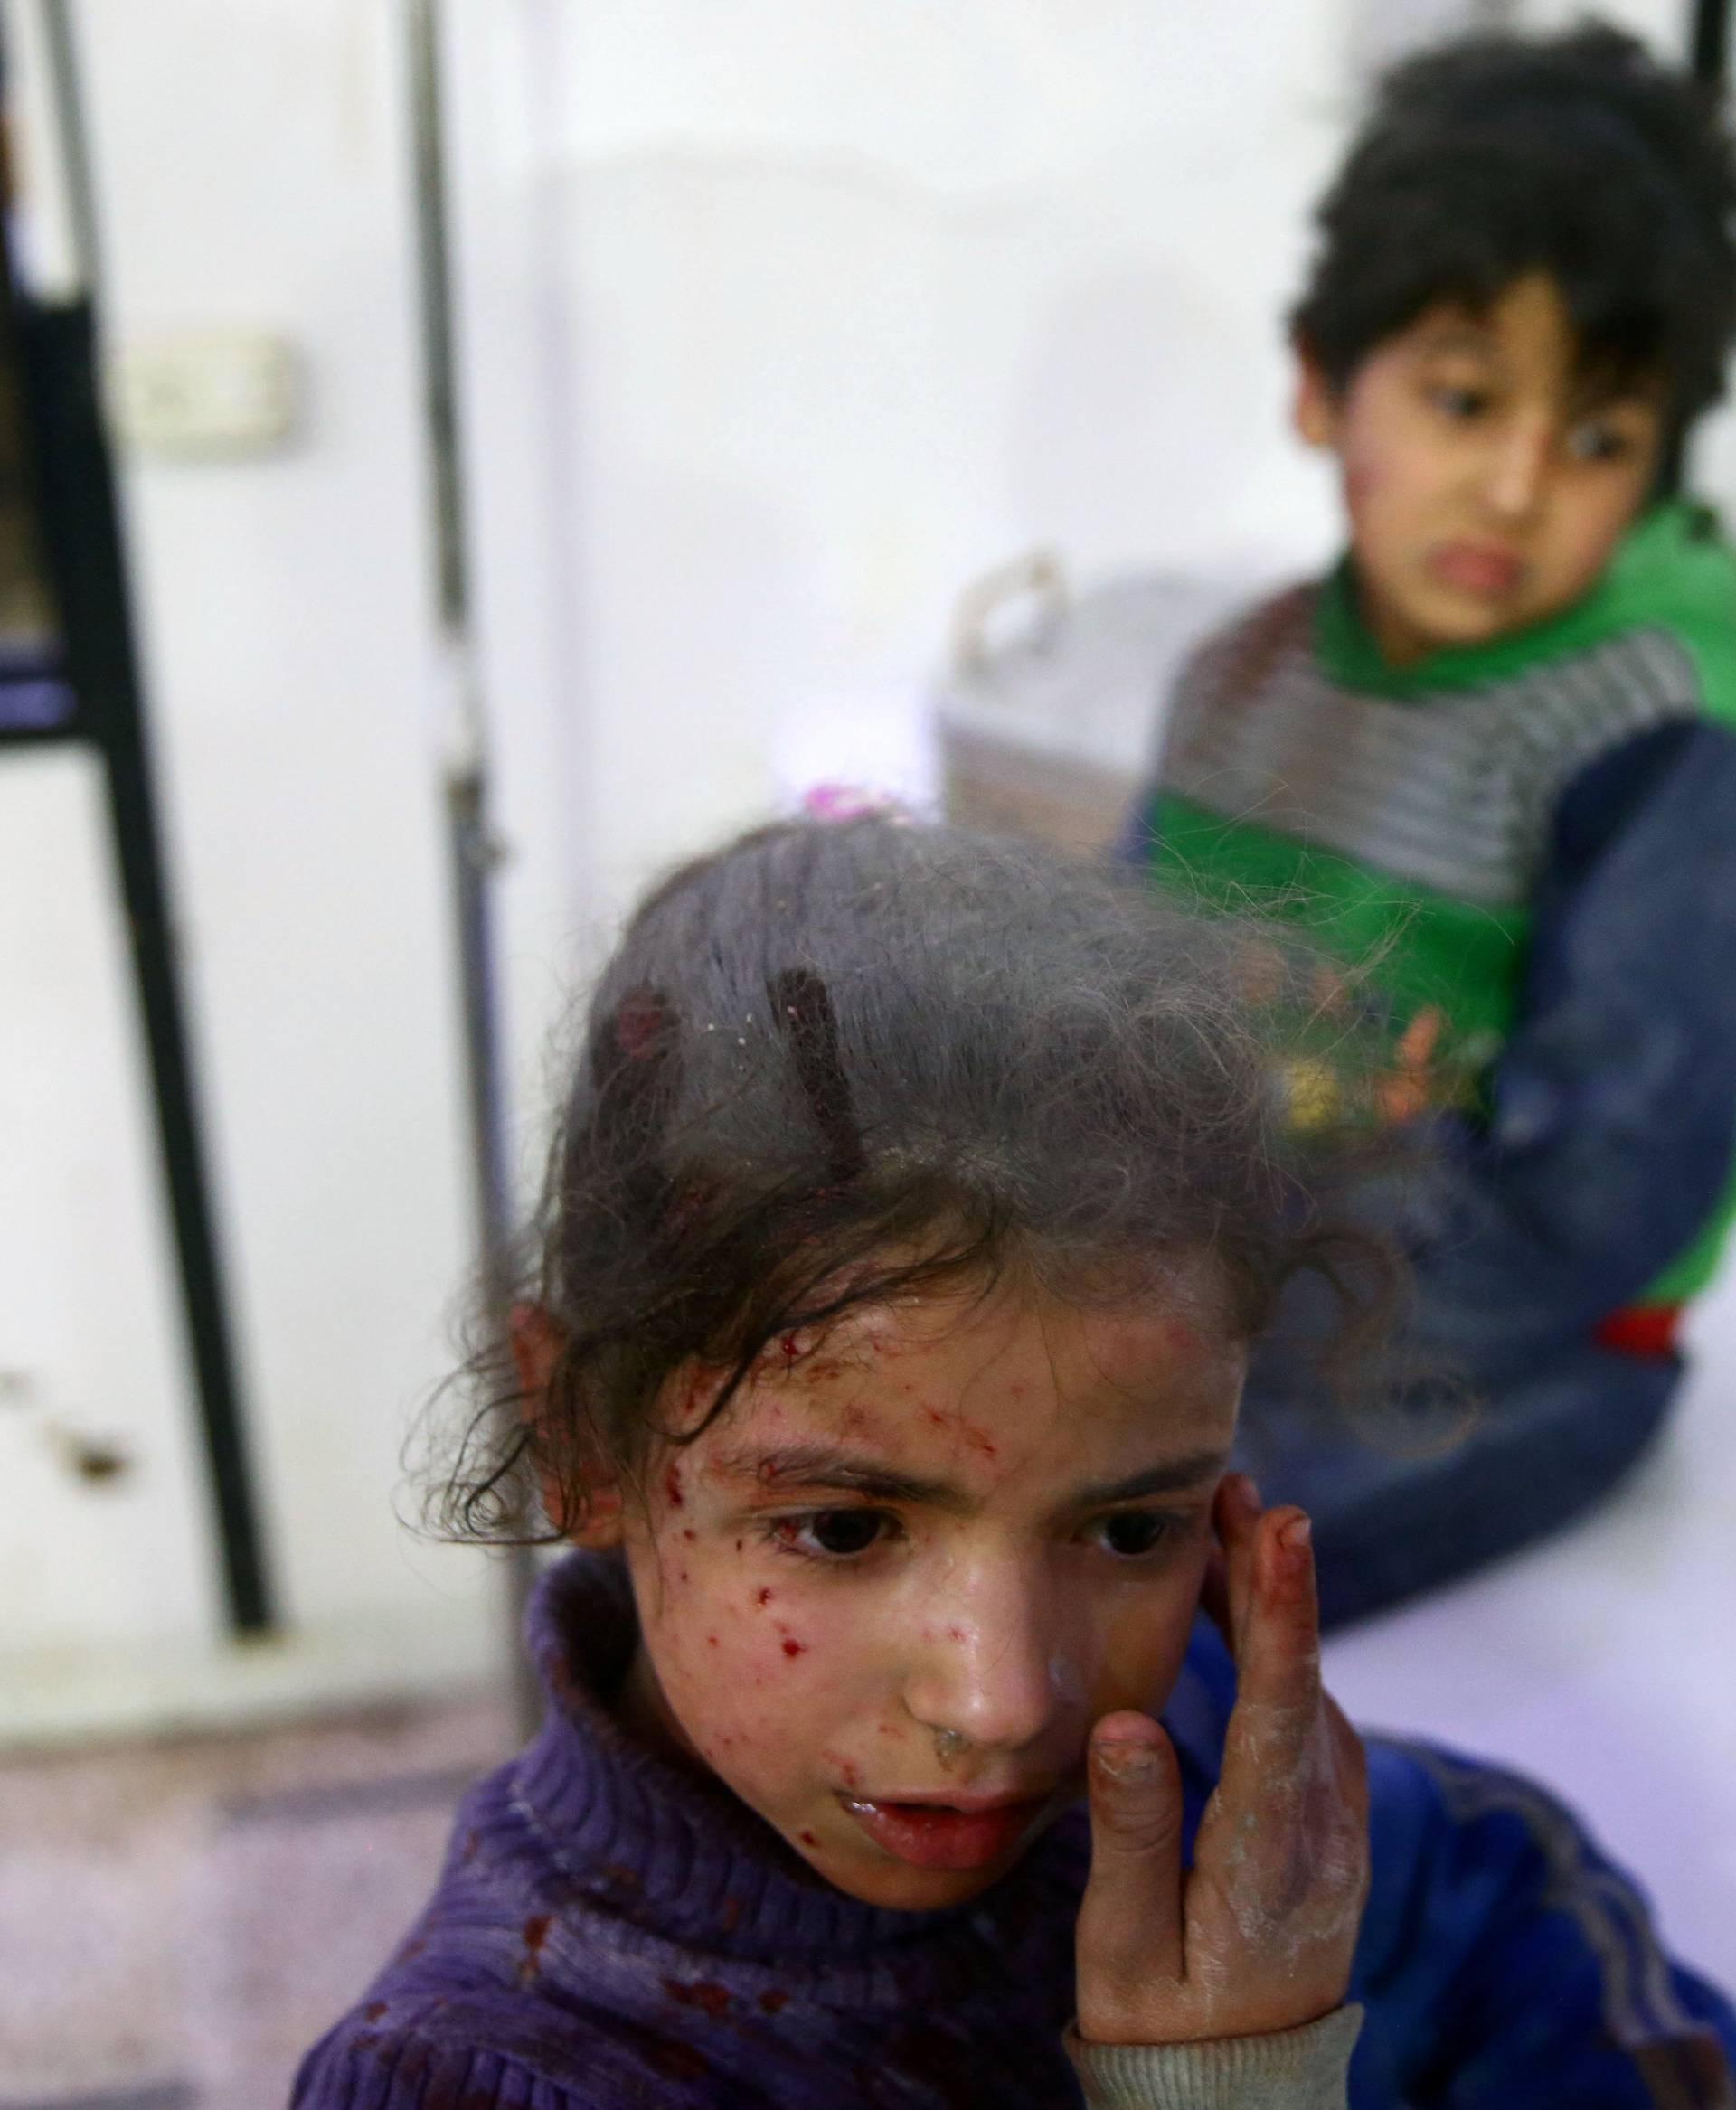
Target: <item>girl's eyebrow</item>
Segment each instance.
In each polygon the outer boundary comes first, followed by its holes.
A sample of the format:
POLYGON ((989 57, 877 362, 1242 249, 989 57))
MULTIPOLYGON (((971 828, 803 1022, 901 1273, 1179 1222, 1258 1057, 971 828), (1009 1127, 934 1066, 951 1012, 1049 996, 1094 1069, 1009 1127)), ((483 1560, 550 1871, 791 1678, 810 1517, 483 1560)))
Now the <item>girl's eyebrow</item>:
POLYGON ((728 1478, 751 1481, 768 1491, 792 1487, 837 1490, 873 1495, 881 1499, 962 1510, 974 1506, 973 1498, 948 1482, 914 1476, 889 1465, 837 1447, 808 1444, 754 1453, 725 1453, 717 1459, 717 1470, 728 1478))
MULTIPOLYGON (((834 1446, 814 1445, 720 1455, 716 1470, 729 1478, 750 1481, 765 1490, 833 1489, 882 1500, 965 1512, 976 1507, 976 1497, 948 1481, 919 1477, 886 1464, 834 1446)), ((1215 1482, 1226 1466, 1227 1452, 1218 1448, 1184 1454, 1118 1481, 1079 1489, 1056 1506, 1064 1511, 1088 1511, 1166 1493, 1191 1492, 1215 1482)))
POLYGON ((1094 1509, 1161 1494, 1193 1491, 1215 1482, 1224 1472, 1229 1458, 1225 1449, 1209 1449, 1188 1454, 1118 1482, 1078 1491, 1069 1505, 1083 1509, 1094 1509))

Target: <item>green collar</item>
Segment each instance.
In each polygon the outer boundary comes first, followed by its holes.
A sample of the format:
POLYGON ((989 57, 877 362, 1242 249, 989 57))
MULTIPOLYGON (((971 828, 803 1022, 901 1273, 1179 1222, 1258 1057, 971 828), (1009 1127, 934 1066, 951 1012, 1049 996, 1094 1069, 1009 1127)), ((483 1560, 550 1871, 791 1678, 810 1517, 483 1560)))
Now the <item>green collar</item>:
POLYGON ((1677 498, 1658 503, 1638 517, 1593 588, 1582 598, 1553 617, 1483 645, 1444 647, 1401 668, 1388 664, 1363 621, 1357 605, 1348 554, 1321 585, 1315 611, 1315 643, 1325 673, 1347 688, 1396 700, 1506 678, 1553 659, 1595 645, 1627 629, 1673 617, 1682 624, 1730 623, 1736 598, 1732 558, 1709 507, 1677 498))

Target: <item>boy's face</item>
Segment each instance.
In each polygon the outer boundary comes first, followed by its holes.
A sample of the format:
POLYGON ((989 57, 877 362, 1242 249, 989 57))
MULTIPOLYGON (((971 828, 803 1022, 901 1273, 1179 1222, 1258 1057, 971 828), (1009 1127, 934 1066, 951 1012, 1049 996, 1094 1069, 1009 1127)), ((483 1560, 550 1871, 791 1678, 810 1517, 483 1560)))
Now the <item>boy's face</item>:
MULTIPOLYGON (((850 1895, 882 1907, 917 1910, 959 1904, 1006 1872, 1060 1806, 1079 1793, 1089 1729, 1107 1711, 1160 1706, 1180 1669, 1210 1548, 1210 1507, 1232 1435, 1245 1357, 1199 1297, 1085 1312, 1040 1293, 1001 1287, 984 1300, 953 1296, 853 1311, 819 1339, 778 1342, 722 1418, 689 1446, 665 1449, 620 1522, 644 1634, 622 1710, 639 1731, 712 1770, 817 1870, 850 1895)), ((694 1378, 665 1400, 679 1420, 701 1418, 716 1382, 694 1378)))
POLYGON ((1552 278, 1539 273, 1518 279, 1483 315, 1441 301, 1373 350, 1340 392, 1304 356, 1296 419, 1301 436, 1338 454, 1363 617, 1388 662, 1402 665, 1442 646, 1482 644, 1539 622, 1573 603, 1593 585, 1652 486, 1664 432, 1656 392, 1609 393, 1587 383, 1570 316, 1552 278))

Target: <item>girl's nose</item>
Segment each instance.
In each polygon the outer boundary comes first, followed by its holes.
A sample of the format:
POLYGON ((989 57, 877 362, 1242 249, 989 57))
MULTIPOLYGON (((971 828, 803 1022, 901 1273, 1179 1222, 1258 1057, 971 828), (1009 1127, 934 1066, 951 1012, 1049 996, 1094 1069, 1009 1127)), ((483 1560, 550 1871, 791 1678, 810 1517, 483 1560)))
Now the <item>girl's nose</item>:
POLYGON ((977 1577, 970 1587, 941 1602, 923 1622, 903 1696, 908 1711, 925 1728, 962 1739, 982 1749, 1017 1750, 1038 1739, 1065 1700, 1042 1602, 1046 1594, 1030 1583, 977 1577))

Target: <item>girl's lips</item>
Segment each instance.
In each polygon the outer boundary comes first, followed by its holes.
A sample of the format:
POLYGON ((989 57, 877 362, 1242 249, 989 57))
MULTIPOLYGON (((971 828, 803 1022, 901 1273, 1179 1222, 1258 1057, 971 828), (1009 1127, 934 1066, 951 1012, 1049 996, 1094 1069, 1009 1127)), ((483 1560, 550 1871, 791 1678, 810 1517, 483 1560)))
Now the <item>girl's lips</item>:
POLYGON ((1500 598, 1511 593, 1520 583, 1525 568, 1522 560, 1505 551, 1470 544, 1444 544, 1431 552, 1428 564, 1438 580, 1448 586, 1483 598, 1500 598))
POLYGON ((976 1870, 1005 1856, 1034 1823, 1047 1806, 1048 1797, 1018 1800, 970 1809, 943 1804, 885 1801, 844 1796, 844 1806, 874 1842, 897 1858, 918 1867, 942 1870, 976 1870))

